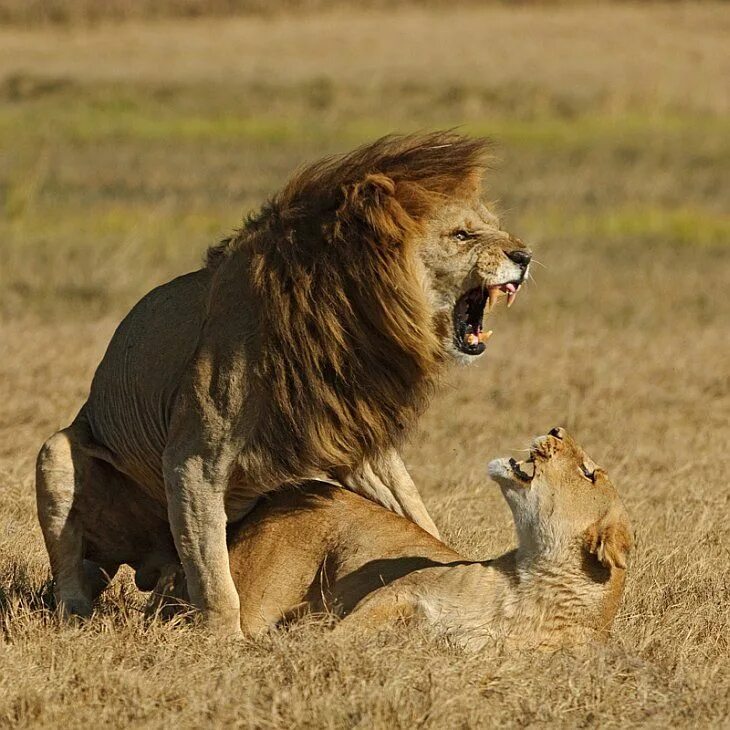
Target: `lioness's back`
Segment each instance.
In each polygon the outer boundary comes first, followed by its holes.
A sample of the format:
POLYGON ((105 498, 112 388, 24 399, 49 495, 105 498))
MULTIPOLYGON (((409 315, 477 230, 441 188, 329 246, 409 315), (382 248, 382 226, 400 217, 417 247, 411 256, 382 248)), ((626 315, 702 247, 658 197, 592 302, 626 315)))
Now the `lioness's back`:
POLYGON ((264 498, 254 511, 231 530, 229 548, 231 573, 239 590, 242 620, 250 631, 260 630, 273 623, 291 608, 304 601, 315 603, 344 576, 353 576, 359 588, 349 593, 364 595, 396 577, 429 565, 452 562, 461 559, 459 555, 411 521, 341 487, 323 482, 309 482, 297 488, 283 489, 264 498))

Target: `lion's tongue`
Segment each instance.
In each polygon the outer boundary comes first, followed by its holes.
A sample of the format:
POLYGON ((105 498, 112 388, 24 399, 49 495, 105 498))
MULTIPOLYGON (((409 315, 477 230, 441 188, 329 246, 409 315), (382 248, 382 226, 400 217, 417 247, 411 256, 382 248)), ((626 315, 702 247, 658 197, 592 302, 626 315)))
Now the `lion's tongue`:
POLYGON ((511 283, 507 283, 504 288, 507 290, 507 308, 511 307, 517 295, 517 288, 511 283))
POLYGON ((494 331, 490 330, 485 332, 479 331, 478 334, 470 333, 466 335, 464 339, 465 343, 469 346, 476 346, 478 343, 485 342, 492 336, 493 332, 494 331))
POLYGON ((507 307, 511 307, 515 300, 520 287, 510 283, 506 284, 488 287, 488 296, 487 311, 491 311, 493 307, 497 302, 503 293, 507 293, 507 307))

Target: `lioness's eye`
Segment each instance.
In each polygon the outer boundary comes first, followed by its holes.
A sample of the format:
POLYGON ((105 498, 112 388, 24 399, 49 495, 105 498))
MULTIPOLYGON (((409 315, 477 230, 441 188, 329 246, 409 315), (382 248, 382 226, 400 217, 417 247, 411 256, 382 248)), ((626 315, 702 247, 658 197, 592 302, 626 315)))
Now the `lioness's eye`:
POLYGON ((589 480, 593 483, 595 483, 595 471, 590 471, 585 464, 582 464, 581 467, 582 474, 589 480))
POLYGON ((458 229, 452 233, 453 237, 460 241, 465 241, 472 237, 466 230, 462 229, 458 229))

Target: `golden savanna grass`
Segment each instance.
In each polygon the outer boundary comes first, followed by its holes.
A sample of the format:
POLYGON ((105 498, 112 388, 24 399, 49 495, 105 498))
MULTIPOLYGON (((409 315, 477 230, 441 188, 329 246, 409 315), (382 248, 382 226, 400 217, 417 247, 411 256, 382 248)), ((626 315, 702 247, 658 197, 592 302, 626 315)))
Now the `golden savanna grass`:
POLYGON ((426 727, 495 725, 628 726, 727 726, 730 718, 728 666, 728 418, 730 411, 727 280, 730 275, 727 167, 730 152, 728 14, 723 3, 621 4, 543 6, 503 5, 319 11, 256 16, 33 26, 25 20, 0 32, 0 726, 197 726, 208 723, 263 727, 426 727), (113 328, 132 303, 153 285, 200 264, 207 246, 229 233, 301 163, 388 132, 453 127, 495 137, 499 159, 486 184, 503 211, 508 229, 532 244, 541 265, 512 310, 495 313, 487 357, 474 367, 452 371, 407 448, 407 462, 447 542, 471 558, 502 553, 513 541, 507 507, 486 477, 486 460, 526 447, 531 437, 558 423, 567 426, 623 493, 638 542, 624 600, 610 644, 583 653, 467 655, 416 630, 391 630, 347 640, 311 623, 240 645, 209 641, 190 626, 144 625, 139 610, 143 600, 126 575, 119 580, 84 627, 59 626, 48 609, 48 566, 34 512, 33 462, 41 441, 73 418, 113 328))

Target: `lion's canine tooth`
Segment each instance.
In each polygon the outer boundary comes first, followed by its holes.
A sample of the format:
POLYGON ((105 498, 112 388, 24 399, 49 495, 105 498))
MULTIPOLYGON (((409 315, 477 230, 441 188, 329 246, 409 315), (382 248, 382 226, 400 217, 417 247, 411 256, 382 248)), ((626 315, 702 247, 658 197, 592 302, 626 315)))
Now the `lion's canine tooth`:
POLYGON ((481 332, 478 336, 478 341, 481 342, 485 342, 492 336, 493 332, 494 331, 490 330, 485 332, 481 332))
POLYGON ((476 335, 472 334, 468 334, 466 338, 465 337, 466 344, 469 346, 473 346, 479 343, 479 337, 476 335))
POLYGON ((511 307, 514 302, 516 298, 516 291, 510 291, 507 296, 507 308, 511 307))
POLYGON ((499 299, 500 293, 498 287, 489 287, 488 290, 488 295, 487 312, 491 311, 493 307, 499 299))

